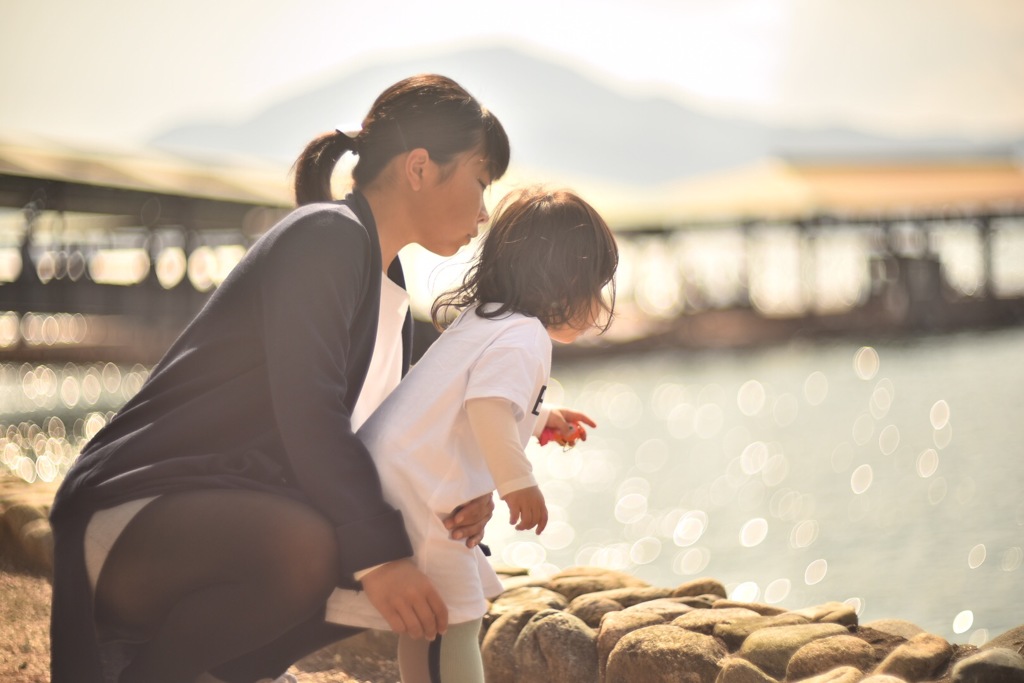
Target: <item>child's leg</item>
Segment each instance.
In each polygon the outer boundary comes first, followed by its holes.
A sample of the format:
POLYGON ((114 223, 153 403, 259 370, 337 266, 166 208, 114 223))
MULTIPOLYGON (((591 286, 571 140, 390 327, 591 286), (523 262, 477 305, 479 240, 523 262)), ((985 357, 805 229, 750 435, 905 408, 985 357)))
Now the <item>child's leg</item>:
POLYGON ((479 643, 479 634, 483 620, 477 620, 450 625, 445 634, 431 642, 413 639, 404 635, 399 638, 398 654, 402 683, 484 683, 484 675, 479 643))

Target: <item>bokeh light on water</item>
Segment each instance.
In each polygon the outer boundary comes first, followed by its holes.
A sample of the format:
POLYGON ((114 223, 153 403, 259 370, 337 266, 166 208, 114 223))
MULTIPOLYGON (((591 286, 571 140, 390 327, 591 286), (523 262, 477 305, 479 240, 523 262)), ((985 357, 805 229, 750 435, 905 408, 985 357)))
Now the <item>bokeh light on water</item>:
POLYGON ((42 481, 51 482, 62 478, 85 443, 101 429, 125 401, 136 393, 149 373, 143 366, 122 367, 109 363, 78 365, 70 363, 60 366, 7 363, 0 365, 0 465, 28 482, 42 481))
MULTIPOLYGON (((585 411, 599 422, 587 442, 568 452, 532 445, 529 450, 545 492, 554 488, 562 524, 575 530, 572 541, 559 549, 546 544, 545 568, 583 563, 628 571, 662 586, 705 575, 721 578, 732 596, 795 608, 831 601, 846 602, 862 619, 905 618, 957 642, 980 643, 1020 623, 1024 605, 1018 590, 1024 558, 1024 508, 1018 490, 1024 467, 1018 456, 1024 436, 1012 412, 1024 396, 1024 370, 1016 360, 1024 341, 1022 330, 881 344, 797 344, 741 353, 675 351, 611 360, 554 362, 558 403, 585 411)), ((487 528, 490 540, 499 546, 521 538, 499 521, 487 528)), ((567 534, 560 526, 558 547, 567 534)))
MULTIPOLYGON (((1024 468, 1020 455, 1024 434, 1014 410, 1024 397, 1024 371, 1017 359, 1024 342, 1024 329, 994 333, 952 336, 895 344, 797 344, 740 353, 674 351, 618 359, 555 361, 548 402, 583 410, 599 422, 587 441, 569 451, 532 444, 528 450, 549 507, 549 528, 540 536, 510 528, 501 502, 486 535, 499 560, 544 576, 578 563, 628 571, 655 584, 669 586, 704 575, 723 580, 731 596, 795 608, 837 600, 853 606, 862 619, 905 618, 957 642, 979 644, 1020 623, 1024 608, 1018 589, 1024 573, 1024 506, 1018 491, 1024 468)), ((84 444, 142 384, 149 370, 107 363, 47 365, 0 364, 0 465, 29 481, 59 480, 84 444)))

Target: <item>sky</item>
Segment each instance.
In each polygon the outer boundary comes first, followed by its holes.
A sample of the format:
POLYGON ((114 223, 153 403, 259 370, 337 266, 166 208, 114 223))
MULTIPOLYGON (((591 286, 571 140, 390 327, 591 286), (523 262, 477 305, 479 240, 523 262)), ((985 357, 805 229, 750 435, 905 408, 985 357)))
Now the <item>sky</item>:
POLYGON ((539 0, 435 0, 429 3, 406 0, 295 0, 271 3, 248 0, 177 0, 171 4, 135 0, 0 0, 0 140, 38 138, 79 145, 118 148, 138 146, 163 129, 185 121, 243 119, 271 102, 379 59, 500 42, 570 65, 626 90, 658 91, 702 109, 774 122, 849 125, 867 130, 907 135, 948 134, 977 138, 1024 134, 1024 3, 1019 0, 539 0))

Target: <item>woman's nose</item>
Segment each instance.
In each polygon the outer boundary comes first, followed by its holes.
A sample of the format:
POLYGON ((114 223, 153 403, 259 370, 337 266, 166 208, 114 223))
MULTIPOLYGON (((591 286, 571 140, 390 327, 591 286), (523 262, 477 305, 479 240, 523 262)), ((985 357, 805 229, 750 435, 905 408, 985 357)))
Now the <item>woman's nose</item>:
POLYGON ((478 216, 478 223, 483 223, 489 220, 489 214, 485 204, 481 202, 480 212, 478 216))

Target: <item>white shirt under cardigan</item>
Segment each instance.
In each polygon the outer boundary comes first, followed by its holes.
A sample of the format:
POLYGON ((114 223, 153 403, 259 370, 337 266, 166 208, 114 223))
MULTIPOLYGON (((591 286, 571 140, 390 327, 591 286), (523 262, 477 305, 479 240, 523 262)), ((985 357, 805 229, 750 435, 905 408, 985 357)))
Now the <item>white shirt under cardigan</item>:
MULTIPOLYGON (((451 540, 442 520, 457 506, 494 490, 497 485, 478 448, 464 408, 468 399, 497 398, 510 402, 523 449, 534 431, 550 369, 551 341, 539 319, 514 313, 497 319, 482 319, 473 308, 465 310, 431 347, 359 430, 359 435, 375 459, 387 502, 401 510, 413 546, 417 565, 429 577, 448 607, 450 624, 478 619, 486 613, 486 599, 502 592, 501 584, 479 547, 468 549, 463 540, 451 540)), ((388 625, 362 592, 336 589, 327 602, 327 621, 357 626, 388 629, 388 625)), ((501 489, 504 493, 535 484, 531 475, 501 489)), ((527 461, 517 470, 530 472, 527 461)))
POLYGON ((402 376, 403 344, 402 330, 409 306, 409 296, 406 290, 388 278, 386 274, 382 273, 381 297, 378 324, 374 349, 363 386, 352 413, 351 420, 352 430, 356 432, 384 399, 400 382, 402 376))

